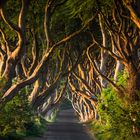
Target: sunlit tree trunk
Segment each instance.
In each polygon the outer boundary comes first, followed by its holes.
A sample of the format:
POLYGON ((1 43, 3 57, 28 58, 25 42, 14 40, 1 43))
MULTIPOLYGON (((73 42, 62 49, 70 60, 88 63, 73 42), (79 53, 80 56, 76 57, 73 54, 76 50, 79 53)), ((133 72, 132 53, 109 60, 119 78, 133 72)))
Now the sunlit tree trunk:
POLYGON ((140 30, 140 4, 139 0, 134 1, 128 0, 123 0, 124 3, 127 9, 129 10, 131 17, 130 17, 132 21, 136 24, 136 25, 140 30))
POLYGON ((5 77, 6 81, 7 81, 5 86, 3 90, 4 90, 4 92, 8 90, 12 84, 12 80, 15 75, 15 68, 17 64, 21 59, 24 54, 25 44, 25 28, 26 24, 25 23, 25 19, 26 13, 28 9, 29 1, 27 0, 22 0, 22 7, 21 5, 20 13, 18 19, 18 25, 16 25, 10 21, 5 10, 5 5, 2 3, 0 3, 0 14, 4 22, 12 29, 17 33, 18 39, 18 44, 15 50, 14 51, 10 51, 9 47, 9 43, 6 37, 4 39, 7 44, 7 53, 8 57, 7 57, 5 69, 3 75, 5 77))
MULTIPOLYGON (((107 57, 107 52, 103 49, 101 47, 101 51, 100 55, 101 53, 100 64, 100 72, 105 75, 106 75, 106 71, 107 57)), ((99 15, 99 21, 102 37, 102 45, 105 47, 107 47, 107 37, 105 29, 105 27, 102 16, 101 15, 100 13, 99 15)), ((100 76, 100 82, 102 87, 105 88, 107 86, 107 82, 104 78, 100 76)))
POLYGON ((117 82, 118 78, 118 74, 122 71, 123 67, 123 64, 118 60, 116 60, 116 64, 114 76, 114 81, 117 82))

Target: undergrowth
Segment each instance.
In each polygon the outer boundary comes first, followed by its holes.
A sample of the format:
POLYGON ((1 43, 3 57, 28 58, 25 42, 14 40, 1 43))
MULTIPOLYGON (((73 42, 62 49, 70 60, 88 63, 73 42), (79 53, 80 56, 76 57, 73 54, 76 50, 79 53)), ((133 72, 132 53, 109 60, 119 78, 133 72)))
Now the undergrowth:
MULTIPOLYGON (((100 103, 99 101, 97 108, 98 110, 99 120, 93 121, 90 125, 91 128, 98 140, 140 140, 140 131, 139 133, 140 127, 140 102, 136 102, 132 104, 129 104, 125 98, 123 99, 120 98, 114 89, 110 86, 107 87, 107 88, 103 90, 99 98, 100 103)), ((119 75, 118 84, 124 86, 127 84, 127 76, 122 74, 119 75)))
POLYGON ((24 137, 29 136, 37 136, 41 135, 44 131, 46 122, 41 118, 34 113, 28 102, 28 97, 24 88, 20 93, 16 96, 4 106, 0 113, 0 139, 4 139, 8 140, 10 139, 14 140, 18 140, 24 137))

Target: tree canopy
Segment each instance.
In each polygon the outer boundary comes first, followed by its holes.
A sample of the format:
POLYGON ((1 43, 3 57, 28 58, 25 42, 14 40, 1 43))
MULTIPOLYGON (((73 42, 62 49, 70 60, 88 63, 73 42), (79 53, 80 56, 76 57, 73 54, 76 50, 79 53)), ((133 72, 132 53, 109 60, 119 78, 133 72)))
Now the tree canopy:
POLYGON ((117 123, 119 127, 123 127, 118 122, 117 116, 128 124, 132 122, 129 131, 131 132, 130 136, 139 135, 140 129, 139 109, 140 91, 140 55, 139 51, 140 41, 140 21, 139 17, 140 11, 140 5, 139 1, 129 0, 106 0, 104 1, 98 0, 24 0, 20 1, 16 0, 0 0, 0 95, 0 111, 3 112, 9 103, 17 97, 21 98, 26 93, 25 103, 28 102, 30 107, 38 114, 44 116, 53 112, 59 108, 64 100, 66 98, 70 100, 81 121, 84 122, 101 119, 102 124, 108 125, 104 123, 106 121, 111 123, 116 131, 117 123), (129 119, 125 120, 118 112, 115 117, 110 113, 119 111, 126 115, 129 119), (136 108, 136 110, 132 110, 132 108, 136 108), (115 105, 118 110, 115 110, 115 105), (122 111, 119 104, 121 104, 122 111), (112 123, 114 120, 116 123, 112 123))

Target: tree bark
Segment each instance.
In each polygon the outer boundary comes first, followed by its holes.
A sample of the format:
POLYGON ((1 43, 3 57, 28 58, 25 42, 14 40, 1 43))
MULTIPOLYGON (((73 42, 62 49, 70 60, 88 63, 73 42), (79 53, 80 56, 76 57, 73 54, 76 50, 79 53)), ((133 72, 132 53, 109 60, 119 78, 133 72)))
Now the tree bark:
POLYGON ((119 60, 116 60, 116 66, 114 76, 114 81, 117 82, 118 80, 118 74, 122 71, 123 65, 119 60))
POLYGON ((140 90, 140 72, 136 69, 134 67, 131 63, 129 64, 128 64, 127 68, 129 77, 128 82, 128 95, 131 103, 132 100, 132 103, 136 101, 139 101, 140 99, 139 95, 138 94, 140 93, 138 93, 140 90))
MULTIPOLYGON (((101 53, 100 66, 100 71, 104 76, 106 74, 106 70, 107 56, 107 52, 102 48, 101 47, 101 51, 100 55, 101 53)), ((102 45, 105 47, 107 47, 106 35, 105 31, 105 27, 103 21, 103 19, 100 13, 99 16, 99 21, 102 37, 102 45)), ((107 86, 107 82, 102 76, 98 77, 100 78, 100 82, 103 89, 104 88, 107 86)))
POLYGON ((126 7, 129 11, 131 16, 131 20, 135 23, 138 28, 140 29, 140 4, 138 0, 134 2, 135 1, 127 0, 123 0, 124 3, 126 7))

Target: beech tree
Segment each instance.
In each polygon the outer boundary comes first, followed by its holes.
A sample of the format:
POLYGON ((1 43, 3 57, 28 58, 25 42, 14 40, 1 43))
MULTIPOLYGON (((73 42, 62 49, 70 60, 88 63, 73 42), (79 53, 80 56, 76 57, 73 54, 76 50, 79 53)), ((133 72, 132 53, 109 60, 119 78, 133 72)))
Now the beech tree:
POLYGON ((1 24, 1 58, 1 74, 2 78, 5 82, 5 85, 3 85, 1 101, 1 108, 17 94, 23 88, 30 85, 30 89, 31 93, 29 93, 29 100, 33 106, 39 108, 39 112, 47 112, 44 110, 50 110, 47 108, 51 108, 53 104, 55 105, 60 102, 65 91, 67 84, 61 85, 59 87, 60 80, 64 79, 65 83, 67 83, 67 76, 71 73, 78 63, 78 58, 75 63, 69 70, 68 66, 69 62, 66 60, 70 58, 65 54, 67 50, 68 45, 66 43, 79 34, 84 30, 88 23, 92 21, 94 17, 93 17, 84 25, 69 34, 65 32, 64 27, 63 30, 62 37, 53 38, 55 33, 51 26, 54 26, 53 21, 53 16, 55 16, 55 10, 65 3, 67 1, 60 1, 54 0, 43 1, 37 6, 37 2, 24 0, 21 2, 16 2, 16 6, 19 8, 14 18, 11 18, 11 13, 7 13, 11 10, 8 6, 15 3, 9 1, 3 2, 2 0, 0 4, 1 24), (9 40, 13 33, 14 34, 13 41, 9 40), (39 11, 35 10, 34 6, 38 8, 39 11), (43 20, 38 17, 43 16, 43 20), (46 103, 46 107, 44 107, 44 103, 46 103), (30 23, 32 19, 33 23, 30 23), (55 68, 57 70, 51 70, 55 68), (36 15, 36 19, 34 18, 36 15), (6 30, 8 27, 8 31, 6 30), (9 33, 12 32, 12 34, 9 33))
MULTIPOLYGON (((10 12, 11 8, 7 8, 9 4, 14 4, 14 2, 8 1, 0 1, 0 16, 1 24, 0 31, 1 35, 0 42, 0 56, 1 61, 0 66, 0 73, 2 78, 5 82, 2 90, 1 105, 2 107, 16 95, 23 88, 28 86, 30 90, 29 95, 30 104, 40 113, 44 116, 48 111, 49 113, 59 106, 67 94, 71 100, 73 107, 76 111, 83 122, 98 118, 97 105, 101 102, 98 97, 102 94, 102 91, 111 85, 116 91, 119 98, 123 100, 128 104, 136 104, 139 100, 140 81, 139 48, 140 43, 139 32, 139 3, 126 0, 95 1, 91 0, 84 1, 76 0, 75 1, 69 0, 50 0, 34 1, 22 0, 22 2, 16 2, 17 9, 16 14, 12 16, 10 12), (126 87, 118 84, 118 75, 121 71, 126 72, 128 77, 126 87)), ((138 128, 135 125, 135 133, 139 132, 138 128)), ((131 115, 132 121, 135 117, 135 113, 131 115)))
MULTIPOLYGON (((125 1, 116 1, 116 0, 101 2, 103 1, 90 1, 82 2, 78 0, 73 3, 69 0, 70 6, 67 6, 71 9, 71 13, 73 17, 80 17, 80 18, 84 24, 88 18, 92 16, 93 13, 97 12, 96 20, 90 23, 88 30, 91 37, 91 41, 86 50, 87 58, 93 69, 96 79, 95 86, 100 89, 99 95, 104 88, 102 81, 104 80, 107 85, 111 85, 116 91, 120 99, 125 100, 127 106, 137 104, 139 101, 139 86, 140 88, 139 81, 139 42, 140 44, 139 35, 139 24, 138 19, 139 7, 139 3, 135 2, 125 1), (127 85, 124 86, 117 83, 118 75, 121 71, 126 72, 128 77, 127 81, 127 85), (98 35, 96 32, 97 28, 100 32, 98 35), (97 24, 96 28, 93 27, 96 22, 97 24), (90 11, 90 14, 87 13, 90 11)), ((77 90, 77 82, 76 84, 71 85, 72 89, 79 94, 78 92, 84 92, 80 90, 81 85, 77 90)), ((84 74, 75 75, 79 80, 86 79, 88 76, 84 79, 84 75, 87 72, 83 72, 84 74)), ((77 96, 76 96, 74 100, 75 105, 77 110, 82 107, 77 107, 80 99, 76 101, 77 96)), ((133 131, 134 134, 139 134, 139 128, 135 125, 133 131)), ((132 121, 136 117, 135 113, 130 112, 132 121)), ((81 112, 85 111, 80 111, 82 117, 84 116, 81 112)), ((94 77, 91 73, 91 79, 94 77)), ((71 80, 70 84, 75 82, 71 80)), ((84 91, 85 94, 88 91, 84 91)), ((93 94, 95 95, 96 90, 93 94)), ((89 83, 87 83, 88 88, 89 83)), ((85 84, 85 82, 82 83, 85 84)), ((98 104, 98 98, 97 101, 98 104)), ((85 71, 87 70, 82 70, 85 71)))
POLYGON ((123 0, 124 3, 126 7, 129 11, 131 16, 131 20, 136 24, 139 29, 140 27, 140 20, 139 16, 140 12, 140 2, 138 1, 137 1, 123 0))

